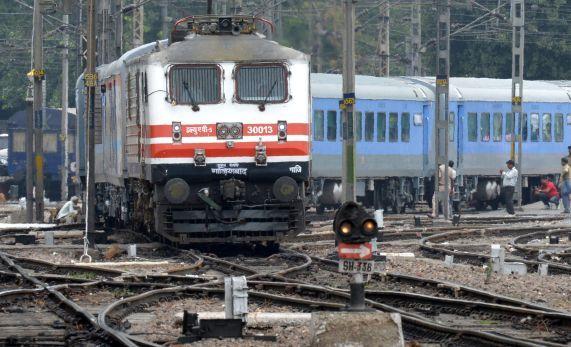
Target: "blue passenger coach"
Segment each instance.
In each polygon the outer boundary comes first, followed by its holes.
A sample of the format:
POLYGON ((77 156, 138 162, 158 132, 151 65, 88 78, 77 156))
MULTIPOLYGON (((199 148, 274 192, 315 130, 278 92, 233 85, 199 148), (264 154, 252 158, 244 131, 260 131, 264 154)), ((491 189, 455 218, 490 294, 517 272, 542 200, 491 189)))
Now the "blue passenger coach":
MULTIPOLYGON (((432 109, 433 92, 427 87, 414 81, 403 78, 384 78, 368 76, 356 76, 356 109, 357 193, 358 198, 370 206, 389 208, 396 212, 403 211, 406 206, 410 206, 424 195, 423 178, 427 169, 428 160, 427 156, 429 127, 427 125, 432 109)), ((342 97, 342 75, 324 74, 312 74, 311 80, 313 104, 312 149, 312 173, 315 192, 320 208, 337 205, 340 198, 340 181, 342 166, 342 125, 338 102, 342 97)))

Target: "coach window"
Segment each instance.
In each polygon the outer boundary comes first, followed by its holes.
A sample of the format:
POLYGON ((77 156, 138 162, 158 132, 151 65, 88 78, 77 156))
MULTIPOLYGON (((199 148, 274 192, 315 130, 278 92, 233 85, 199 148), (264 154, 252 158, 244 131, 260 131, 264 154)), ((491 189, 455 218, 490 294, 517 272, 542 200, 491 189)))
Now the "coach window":
POLYGON ((564 138, 564 121, 563 114, 559 113, 555 113, 554 126, 554 138, 556 142, 562 142, 564 138))
POLYGON ((506 113, 506 128, 505 141, 510 142, 514 140, 515 122, 515 118, 513 113, 506 113))
POLYGON ((366 112, 365 115, 365 141, 368 142, 373 142, 374 140, 374 112, 366 112))
MULTIPOLYGON (((221 101, 221 73, 220 68, 216 65, 175 65, 170 70, 170 90, 171 98, 178 104, 194 105, 205 104, 214 104, 221 101)), ((243 78, 248 72, 239 75, 243 78)))
POLYGON ((401 141, 404 142, 409 142, 410 140, 410 113, 402 113, 401 116, 401 141))
POLYGON ((455 114, 454 112, 450 112, 449 115, 449 130, 448 128, 449 134, 449 141, 452 142, 454 141, 455 133, 455 114))
POLYGON ((551 142, 552 140, 552 118, 550 113, 544 113, 542 117, 542 138, 544 142, 551 142))
POLYGON ((362 123, 362 113, 361 111, 357 111, 356 113, 355 111, 355 131, 356 141, 362 141, 363 134, 362 123))
POLYGON ((49 134, 44 133, 43 138, 43 149, 44 153, 57 153, 57 151, 58 139, 57 134, 53 133, 47 133, 49 134))
POLYGON ((378 112, 380 113, 377 113, 377 142, 385 142, 386 140, 386 113, 382 112, 378 112))
POLYGON ((484 142, 488 142, 490 139, 490 113, 481 113, 480 120, 480 125, 481 141, 484 142))
POLYGON ((335 111, 327 111, 327 140, 330 141, 335 141, 337 137, 337 112, 335 111))
POLYGON ((478 126, 477 113, 468 113, 468 141, 472 142, 476 142, 477 141, 478 133, 478 126))
POLYGON ((398 113, 389 113, 389 142, 398 142, 398 113))
POLYGON ((539 141, 540 133, 539 114, 533 112, 530 116, 530 122, 531 142, 535 142, 539 141))
POLYGON ((280 64, 261 64, 259 65, 239 65, 236 69, 236 75, 237 89, 236 94, 238 102, 247 103, 259 103, 263 104, 272 103, 284 103, 287 99, 287 77, 288 73, 284 65, 280 64))
MULTIPOLYGON (((523 122, 522 137, 524 142, 528 140, 528 117, 527 113, 524 113, 523 116, 523 122)), ((519 117, 521 116, 518 116, 517 119, 518 129, 519 127, 519 117)))
POLYGON ((313 139, 316 141, 323 141, 324 137, 324 111, 320 110, 315 110, 314 112, 313 127, 314 134, 313 139))
POLYGON ((503 117, 502 113, 494 113, 493 116, 493 140, 494 142, 498 142, 502 141, 502 133, 503 117))
POLYGON ((26 148, 25 149, 26 143, 26 136, 25 132, 13 132, 13 137, 12 142, 13 140, 12 147, 12 151, 15 152, 25 152, 26 148))

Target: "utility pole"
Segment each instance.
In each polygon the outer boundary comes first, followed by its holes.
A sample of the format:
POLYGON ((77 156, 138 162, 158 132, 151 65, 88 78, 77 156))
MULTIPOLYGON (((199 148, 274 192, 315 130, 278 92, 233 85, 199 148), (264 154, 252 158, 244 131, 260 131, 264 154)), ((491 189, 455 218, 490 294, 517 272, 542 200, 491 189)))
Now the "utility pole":
POLYGON ((343 39, 343 100, 341 105, 344 109, 343 116, 343 166, 342 185, 344 193, 343 202, 355 201, 355 187, 356 183, 355 164, 356 149, 355 148, 354 124, 355 120, 354 112, 355 96, 355 30, 354 26, 355 18, 355 8, 356 0, 344 0, 345 28, 343 39))
POLYGON ((207 0, 207 15, 212 15, 213 13, 213 1, 211 0, 207 0))
POLYGON ((87 27, 87 67, 85 75, 85 83, 87 100, 86 101, 86 113, 85 122, 87 126, 87 188, 86 207, 87 211, 86 216, 86 234, 89 235, 94 232, 95 218, 95 160, 94 116, 95 104, 95 89, 97 85, 97 77, 95 69, 96 61, 96 56, 95 51, 96 47, 95 30, 95 8, 94 0, 88 0, 87 27))
POLYGON ((132 34, 133 42, 133 48, 139 47, 143 44, 144 40, 144 6, 141 4, 143 0, 134 0, 133 4, 135 7, 133 10, 133 19, 132 24, 133 36, 132 34))
POLYGON ((409 63, 407 67, 407 75, 412 76, 421 76, 422 72, 420 52, 421 44, 421 21, 420 0, 415 0, 411 5, 411 27, 409 48, 408 57, 409 63))
MULTIPOLYGON (((75 185, 75 195, 79 196, 82 194, 80 174, 80 170, 81 162, 80 157, 84 155, 81 150, 80 141, 82 141, 82 134, 78 132, 82 129, 81 120, 83 117, 83 124, 86 124, 84 117, 86 115, 76 114, 76 125, 75 148, 75 185)), ((78 0, 78 25, 77 48, 77 59, 76 61, 77 77, 84 71, 85 63, 84 46, 85 38, 83 34, 83 0, 78 0)))
POLYGON ((432 202, 436 204, 434 207, 438 215, 439 202, 442 202, 444 219, 450 218, 449 213, 449 179, 448 171, 449 117, 448 101, 449 99, 449 78, 450 72, 449 68, 450 50, 450 0, 436 0, 437 8, 437 60, 436 73, 435 134, 435 186, 434 193, 436 198, 432 202), (439 176, 440 172, 439 167, 444 164, 444 192, 439 192, 439 176))
POLYGON ((68 178, 69 156, 68 151, 69 147, 68 124, 68 97, 69 75, 69 17, 71 2, 71 0, 64 0, 63 5, 63 21, 64 27, 63 38, 64 40, 62 52, 62 81, 61 102, 62 106, 61 119, 61 140, 63 156, 61 171, 61 200, 68 200, 68 178))
POLYGON ((113 0, 112 9, 110 13, 117 14, 116 16, 111 15, 109 16, 110 20, 114 22, 115 26, 114 35, 114 50, 115 50, 112 61, 118 59, 123 53, 123 18, 122 14, 123 2, 122 0, 113 0))
POLYGON ((519 115, 518 147, 518 153, 517 168, 519 172, 519 176, 517 182, 517 196, 518 206, 521 210, 522 202, 523 159, 523 134, 522 130, 525 125, 523 117, 523 109, 522 105, 523 97, 524 45, 524 37, 525 33, 524 26, 524 0, 511 0, 512 38, 512 113, 514 116, 519 115))
POLYGON ((390 29, 390 4, 388 0, 387 0, 385 4, 379 6, 379 16, 378 45, 379 67, 379 76, 384 77, 388 77, 390 73, 389 59, 390 51, 390 43, 389 41, 390 37, 389 33, 390 29))
POLYGON ((111 0, 99 0, 97 8, 98 26, 97 30, 98 34, 97 46, 97 65, 100 65, 108 63, 114 60, 112 56, 115 50, 114 45, 111 40, 111 27, 110 18, 111 0))
POLYGON ((162 0, 161 3, 161 14, 162 32, 162 36, 165 40, 169 38, 169 28, 168 10, 169 0, 162 0))
POLYGON ((26 219, 27 223, 33 223, 34 195, 33 193, 34 189, 34 149, 33 145, 34 127, 33 97, 33 96, 31 87, 27 89, 26 102, 26 115, 27 119, 26 126, 26 219))
POLYGON ((44 208, 44 193, 43 160, 43 116, 42 104, 43 99, 42 94, 42 84, 45 74, 43 67, 43 16, 41 12, 41 0, 34 0, 33 25, 33 67, 32 74, 34 79, 33 88, 34 135, 35 139, 35 192, 36 222, 43 222, 44 208))

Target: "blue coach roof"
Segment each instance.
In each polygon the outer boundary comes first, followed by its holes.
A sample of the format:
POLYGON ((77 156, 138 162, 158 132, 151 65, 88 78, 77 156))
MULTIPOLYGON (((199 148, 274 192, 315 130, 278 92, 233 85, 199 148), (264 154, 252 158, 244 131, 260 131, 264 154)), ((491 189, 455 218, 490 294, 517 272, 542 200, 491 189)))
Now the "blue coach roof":
MULTIPOLYGON (((356 99, 371 99, 412 100, 416 101, 433 100, 434 96, 433 91, 428 87, 415 81, 399 77, 381 77, 358 75, 356 77, 356 99)), ((325 98, 342 99, 342 76, 339 74, 333 74, 311 73, 312 97, 325 98)))
MULTIPOLYGON (((46 108, 46 119, 44 124, 46 129, 59 130, 61 127, 61 108, 46 108)), ((20 128, 25 129, 27 121, 26 112, 27 111, 23 110, 15 113, 7 120, 7 124, 9 129, 16 128, 20 128)), ((75 129, 76 126, 75 121, 75 109, 71 108, 68 108, 68 123, 69 129, 75 129)))

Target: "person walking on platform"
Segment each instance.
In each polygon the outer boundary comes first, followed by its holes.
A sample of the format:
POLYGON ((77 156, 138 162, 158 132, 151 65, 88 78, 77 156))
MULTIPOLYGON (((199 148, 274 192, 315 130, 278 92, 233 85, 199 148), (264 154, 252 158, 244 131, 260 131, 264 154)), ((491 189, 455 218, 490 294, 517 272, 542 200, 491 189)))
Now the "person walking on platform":
POLYGON ((560 188, 561 194, 561 198, 563 202, 564 209, 563 213, 569 213, 571 212, 570 208, 570 204, 569 195, 571 192, 571 179, 569 161, 568 157, 562 157, 561 160, 562 169, 558 184, 560 188))
MULTIPOLYGON (((439 214, 439 207, 436 201, 436 195, 445 191, 444 178, 445 180, 445 165, 441 164, 439 167, 439 176, 438 192, 434 192, 432 200, 432 214, 428 214, 428 217, 433 218, 437 218, 439 214)), ((448 181, 449 189, 449 198, 448 211, 443 211, 445 218, 452 218, 452 200, 451 198, 453 195, 454 182, 456 178, 457 172, 453 169, 454 163, 452 160, 448 162, 448 175, 449 183, 448 181)), ((444 204, 441 205, 444 206, 444 204)))
POLYGON ((539 200, 543 202, 545 209, 550 209, 550 203, 555 205, 556 210, 559 204, 559 198, 559 193, 555 185, 546 175, 541 178, 541 186, 534 189, 534 196, 539 200))
POLYGON ((502 183, 503 187, 502 190, 504 194, 504 201, 506 208, 507 213, 511 216, 515 215, 513 203, 513 198, 515 187, 518 177, 518 172, 516 168, 513 160, 508 160, 506 163, 508 169, 507 171, 499 170, 502 178, 502 183))

